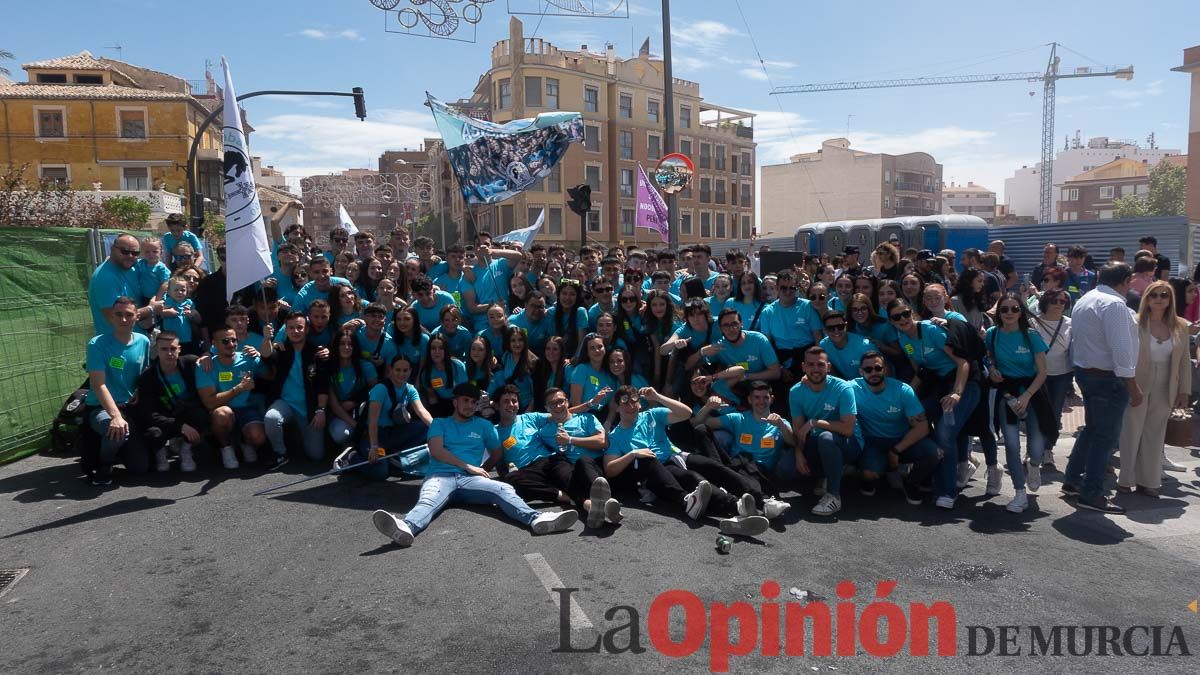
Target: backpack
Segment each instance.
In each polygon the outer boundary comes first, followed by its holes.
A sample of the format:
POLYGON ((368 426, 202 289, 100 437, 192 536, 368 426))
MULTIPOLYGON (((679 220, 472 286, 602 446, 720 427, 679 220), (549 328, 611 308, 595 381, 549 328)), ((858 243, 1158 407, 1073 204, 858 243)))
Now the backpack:
POLYGON ((53 420, 50 431, 50 448, 53 453, 74 453, 80 450, 82 432, 86 424, 86 408, 85 401, 90 389, 90 381, 86 380, 66 398, 59 412, 53 420))

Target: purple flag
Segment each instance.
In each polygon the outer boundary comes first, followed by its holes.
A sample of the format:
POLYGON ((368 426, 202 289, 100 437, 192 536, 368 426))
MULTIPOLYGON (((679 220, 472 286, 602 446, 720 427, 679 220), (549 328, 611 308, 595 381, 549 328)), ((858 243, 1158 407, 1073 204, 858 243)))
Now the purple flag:
POLYGON ((653 230, 659 233, 664 243, 669 242, 668 231, 668 208, 664 199, 652 185, 640 163, 638 169, 636 226, 653 230))

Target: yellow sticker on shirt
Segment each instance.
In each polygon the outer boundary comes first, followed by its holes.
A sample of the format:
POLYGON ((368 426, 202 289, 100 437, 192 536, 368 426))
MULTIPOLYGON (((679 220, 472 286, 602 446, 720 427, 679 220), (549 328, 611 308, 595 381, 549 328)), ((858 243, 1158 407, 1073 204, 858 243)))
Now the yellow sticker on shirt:
POLYGON ((752 444, 753 440, 753 436, 750 434, 741 434, 739 437, 739 443, 747 445, 752 444))
POLYGON ((910 355, 910 356, 914 354, 914 346, 911 344, 904 344, 904 350, 906 354, 910 355))
POLYGON ((514 436, 510 436, 502 442, 502 447, 507 450, 507 449, 511 449, 518 443, 514 436))
POLYGON ((775 447, 775 439, 771 437, 763 437, 761 440, 761 447, 764 448, 771 449, 775 447))
POLYGON ((462 306, 462 296, 461 292, 457 291, 453 291, 451 294, 454 300, 457 305, 462 306))
POLYGON ((443 378, 432 378, 430 383, 433 388, 436 389, 442 388, 444 384, 443 378))
POLYGON ((229 371, 223 371, 218 373, 218 381, 225 383, 233 381, 233 372, 229 371))
POLYGON ((119 370, 124 370, 125 361, 122 357, 116 356, 112 356, 108 361, 108 367, 119 370))
POLYGON ((589 379, 589 383, 594 386, 599 386, 600 382, 597 376, 590 376, 589 379))
POLYGON ((739 362, 736 364, 744 369, 748 372, 749 370, 749 362, 747 361, 742 361, 744 362, 739 362))

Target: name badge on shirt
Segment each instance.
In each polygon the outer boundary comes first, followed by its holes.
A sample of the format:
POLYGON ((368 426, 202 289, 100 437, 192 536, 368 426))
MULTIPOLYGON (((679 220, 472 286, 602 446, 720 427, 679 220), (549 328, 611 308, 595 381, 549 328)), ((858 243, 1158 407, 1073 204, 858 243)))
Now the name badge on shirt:
POLYGON ((511 449, 518 443, 514 436, 508 436, 502 443, 502 447, 507 450, 507 449, 511 449))
POLYGON ((361 353, 362 357, 366 359, 370 359, 373 353, 369 350, 362 350, 361 353))
POLYGON ((589 376, 589 383, 594 386, 599 386, 600 383, 598 377, 594 376, 589 376))
POLYGON ((170 389, 174 394, 178 395, 182 393, 182 385, 179 383, 173 383, 170 385, 170 389))
POLYGON ((218 382, 233 382, 233 372, 229 371, 223 371, 218 373, 218 382))
POLYGON ((113 356, 108 361, 108 367, 119 370, 123 370, 125 365, 125 361, 123 357, 113 356))
POLYGON ((915 353, 914 346, 911 344, 905 344, 904 349, 905 353, 911 356, 915 353))
POLYGON ((743 362, 738 362, 736 365, 741 367, 748 371, 750 370, 748 361, 741 361, 743 362))
POLYGON ((763 437, 760 444, 762 448, 773 449, 775 446, 775 439, 770 437, 763 437))
POLYGON ((454 291, 450 293, 456 304, 460 306, 462 305, 462 293, 458 291, 454 291))
POLYGON ((739 443, 741 444, 748 445, 752 444, 753 440, 753 436, 750 434, 741 434, 739 437, 739 443))
POLYGON ((443 387, 444 383, 443 378, 432 378, 430 383, 433 388, 438 389, 443 387))
POLYGON ((339 383, 344 383, 345 379, 345 373, 338 372, 336 380, 339 383))

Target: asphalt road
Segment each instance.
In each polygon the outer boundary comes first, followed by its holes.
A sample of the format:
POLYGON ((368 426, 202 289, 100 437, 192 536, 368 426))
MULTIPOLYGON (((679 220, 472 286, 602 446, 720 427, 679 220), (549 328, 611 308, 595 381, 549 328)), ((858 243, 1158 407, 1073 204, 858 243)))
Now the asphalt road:
MULTIPOLYGON (((1077 511, 1059 497, 1057 473, 1023 516, 1003 510, 1012 492, 985 500, 981 479, 974 481, 954 512, 909 506, 896 496, 862 497, 848 480, 843 513, 826 522, 807 515, 813 498, 798 495, 784 523, 756 539, 739 539, 728 556, 715 552, 716 523, 692 523, 653 508, 629 505, 621 528, 535 537, 491 509, 450 508, 407 551, 397 548, 374 531, 369 514, 380 507, 403 513, 415 500, 417 482, 364 483, 357 478, 321 479, 275 497, 253 497, 252 492, 285 481, 290 475, 211 471, 180 480, 180 474, 103 491, 83 484, 73 461, 39 456, 0 468, 0 569, 31 568, 0 600, 0 673, 119 672, 623 672, 702 671, 713 665, 710 641, 687 657, 671 658, 656 651, 646 623, 654 597, 672 588, 690 591, 705 604, 745 602, 760 610, 763 581, 779 582, 783 602, 793 587, 835 607, 838 581, 854 581, 859 615, 874 601, 876 582, 895 580, 889 600, 901 605, 947 601, 957 613, 956 657, 912 657, 907 641, 899 656, 884 660, 859 650, 854 657, 764 656, 760 646, 730 661, 733 672, 1028 672, 1198 673, 1196 657, 1029 657, 1030 626, 1165 626, 1163 649, 1172 626, 1179 626, 1190 653, 1200 652, 1200 617, 1186 606, 1200 594, 1200 454, 1173 447, 1170 454, 1190 468, 1165 483, 1162 498, 1122 497, 1128 517, 1077 511), (576 587, 572 648, 583 648, 630 619, 621 604, 636 609, 641 653, 555 653, 560 646, 559 612, 546 586, 576 587), (1019 656, 967 656, 970 626, 1022 626, 1019 656)), ((682 609, 672 613, 671 639, 683 640, 682 609)), ((619 628, 609 642, 624 649, 631 633, 619 628)), ((284 474, 322 470, 292 463, 284 474)))

